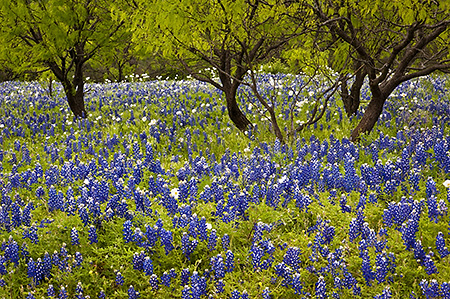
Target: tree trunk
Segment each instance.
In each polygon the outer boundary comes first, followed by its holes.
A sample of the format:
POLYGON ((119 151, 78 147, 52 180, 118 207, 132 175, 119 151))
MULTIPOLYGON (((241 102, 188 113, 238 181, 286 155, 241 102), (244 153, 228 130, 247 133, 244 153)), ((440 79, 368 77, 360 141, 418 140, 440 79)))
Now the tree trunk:
POLYGON ((79 92, 79 90, 76 90, 74 94, 71 93, 66 91, 66 95, 70 109, 76 117, 86 118, 87 116, 84 103, 84 94, 79 92))
POLYGON ((66 77, 63 83, 64 90, 68 101, 69 106, 75 117, 87 118, 87 114, 85 109, 84 98, 84 80, 83 78, 82 63, 78 61, 75 65, 75 71, 72 83, 67 77, 66 77))
POLYGON ((344 106, 347 116, 355 115, 359 108, 360 104, 360 93, 366 74, 365 70, 358 64, 357 66, 358 68, 356 72, 355 80, 351 86, 350 93, 348 92, 347 81, 342 81, 341 86, 341 95, 344 106))
POLYGON ((242 112, 237 104, 236 97, 236 92, 230 91, 226 92, 225 91, 226 97, 228 115, 237 128, 243 132, 244 132, 249 129, 252 125, 251 123, 242 112))
POLYGON ((360 134, 366 133, 370 133, 376 123, 383 110, 383 106, 387 98, 388 97, 380 93, 378 94, 373 94, 371 99, 362 118, 356 128, 352 131, 351 136, 351 141, 358 141, 360 137, 360 134))

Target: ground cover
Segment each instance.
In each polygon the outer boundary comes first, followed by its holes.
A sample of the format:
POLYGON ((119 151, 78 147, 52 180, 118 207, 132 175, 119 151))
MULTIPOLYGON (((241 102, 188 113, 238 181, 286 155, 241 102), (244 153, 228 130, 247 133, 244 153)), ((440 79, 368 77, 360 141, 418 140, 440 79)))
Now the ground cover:
MULTIPOLYGON (((89 119, 74 121, 62 97, 61 87, 50 97, 40 83, 5 82, 0 84, 0 200, 0 297, 9 298, 262 298, 408 298, 450 298, 449 234, 450 166, 450 106, 447 78, 429 77, 401 86, 390 98, 374 132, 355 145, 346 138, 361 115, 348 120, 339 107, 339 98, 332 102, 323 120, 299 134, 286 145, 274 140, 264 119, 257 113, 261 109, 248 91, 241 90, 239 96, 242 107, 255 125, 255 131, 242 134, 228 120, 221 93, 193 80, 89 84, 86 102, 89 119)), ((291 76, 265 75, 260 78, 263 94, 273 94, 274 82, 280 82, 276 92, 280 127, 288 126, 293 80, 302 80, 291 76)), ((296 119, 305 119, 311 100, 318 91, 312 88, 303 91, 295 108, 296 119)), ((368 90, 364 89, 361 97, 368 100, 368 90)))

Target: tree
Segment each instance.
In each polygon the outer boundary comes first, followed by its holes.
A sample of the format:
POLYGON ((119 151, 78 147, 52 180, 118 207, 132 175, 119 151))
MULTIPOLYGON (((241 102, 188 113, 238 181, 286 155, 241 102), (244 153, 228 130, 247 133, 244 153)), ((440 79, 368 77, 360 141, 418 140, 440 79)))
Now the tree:
POLYGON ((355 113, 359 106, 359 94, 364 78, 368 76, 371 93, 371 99, 359 123, 351 134, 352 140, 358 140, 361 134, 371 131, 382 112, 384 104, 391 93, 403 82, 438 71, 446 72, 450 69, 449 44, 450 4, 446 1, 422 0, 410 0, 406 1, 394 0, 385 1, 353 0, 342 1, 332 0, 323 1, 317 0, 311 0, 310 7, 317 18, 317 23, 321 24, 320 30, 326 30, 329 40, 333 41, 337 56, 350 57, 353 62, 353 70, 355 79, 349 94, 346 80, 342 80, 342 92, 344 105, 349 115, 355 113))
MULTIPOLYGON (((112 13, 115 8, 111 1, 99 0, 50 0, 46 1, 20 0, 0 1, 0 20, 2 24, 0 31, 1 44, 0 59, 10 67, 20 72, 33 70, 40 72, 51 71, 57 79, 62 83, 70 109, 76 117, 87 117, 84 102, 84 85, 83 68, 86 62, 94 58, 102 53, 120 45, 121 38, 127 29, 124 25, 124 21, 117 22, 112 13)), ((120 5, 116 1, 114 5, 120 5)))
MULTIPOLYGON (((137 0, 138 4, 137 15, 132 18, 135 22, 135 36, 136 40, 148 42, 140 44, 150 53, 160 52, 166 58, 175 60, 194 78, 212 85, 224 93, 228 115, 239 130, 246 131, 251 127, 251 123, 239 107, 236 97, 238 87, 244 82, 246 75, 275 52, 288 43, 290 39, 298 34, 299 25, 293 24, 286 15, 286 11, 292 8, 277 0, 264 1, 258 0, 219 0, 215 1, 171 0, 137 0), (212 67, 217 74, 201 71, 206 67, 212 67)), ((276 119, 271 118, 275 128, 275 133, 281 141, 283 136, 277 128, 276 119)))

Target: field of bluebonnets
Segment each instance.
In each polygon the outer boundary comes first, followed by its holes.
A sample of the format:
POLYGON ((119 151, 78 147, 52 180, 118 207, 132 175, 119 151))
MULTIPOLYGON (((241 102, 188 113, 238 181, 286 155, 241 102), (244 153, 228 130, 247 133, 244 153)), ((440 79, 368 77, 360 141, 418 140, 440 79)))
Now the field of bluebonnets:
MULTIPOLYGON (((59 86, 51 99, 44 84, 12 82, 0 83, 0 202, 0 298, 351 298, 450 298, 449 206, 450 194, 450 106, 448 78, 430 77, 401 85, 391 97, 373 133, 357 144, 346 139, 359 116, 349 120, 341 109, 338 97, 332 102, 323 120, 297 135, 293 141, 283 145, 273 140, 256 100, 243 89, 239 94, 242 108, 255 124, 255 132, 243 135, 229 121, 221 94, 208 86, 193 80, 89 84, 87 96, 88 119, 74 121, 59 86)), ((261 87, 267 95, 275 92, 281 127, 288 126, 290 104, 295 93, 291 88, 302 84, 301 77, 281 75, 260 76, 261 87)), ((305 120, 312 100, 319 90, 306 87, 295 107, 296 119, 305 120)), ((363 90, 363 100, 370 96, 363 90)))

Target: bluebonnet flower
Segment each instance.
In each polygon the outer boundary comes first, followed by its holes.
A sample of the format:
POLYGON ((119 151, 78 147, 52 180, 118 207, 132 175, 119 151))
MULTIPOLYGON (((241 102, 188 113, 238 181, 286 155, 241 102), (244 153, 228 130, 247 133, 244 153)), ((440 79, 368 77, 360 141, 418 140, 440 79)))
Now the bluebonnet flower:
POLYGON ((424 265, 426 269, 425 269, 428 275, 435 274, 433 273, 438 273, 438 271, 432 259, 431 260, 431 255, 426 255, 425 258, 423 265, 424 265))
POLYGON ((427 198, 428 212, 428 216, 429 214, 430 221, 434 221, 436 224, 438 221, 438 215, 439 217, 441 213, 440 213, 436 197, 433 195, 431 195, 431 196, 427 198))
POLYGON ((10 235, 8 243, 5 250, 4 249, 5 254, 5 258, 11 262, 17 267, 19 263, 19 246, 15 240, 10 235))
POLYGON ((125 217, 127 215, 128 211, 128 205, 125 199, 123 199, 118 205, 116 211, 119 217, 125 217))
POLYGON ((54 288, 52 284, 49 284, 48 288, 47 289, 47 295, 50 297, 55 297, 56 295, 55 289, 54 288))
POLYGON ((198 243, 198 241, 199 240, 195 239, 191 241, 189 235, 185 232, 184 231, 181 240, 181 247, 182 251, 188 260, 189 258, 190 260, 190 255, 195 249, 198 243))
POLYGON ((83 288, 81 282, 78 282, 76 287, 75 292, 78 295, 82 295, 80 296, 82 298, 85 298, 82 296, 83 294, 83 288))
POLYGON ((214 251, 216 246, 217 241, 217 237, 216 230, 214 229, 212 229, 210 233, 210 235, 208 239, 208 244, 207 246, 210 251, 214 251))
POLYGON ((35 262, 34 261, 32 258, 30 258, 27 264, 27 274, 29 278, 34 279, 36 274, 35 262))
POLYGON ((221 239, 222 243, 222 248, 224 251, 228 250, 230 243, 230 238, 228 234, 224 234, 221 239))
POLYGON ((42 265, 43 269, 43 275, 48 278, 49 278, 51 274, 52 264, 51 258, 48 252, 45 252, 43 259, 42 265))
POLYGON ((407 250, 414 247, 415 240, 415 236, 418 231, 419 228, 420 212, 413 210, 410 215, 410 217, 407 222, 402 224, 400 231, 402 235, 403 240, 407 250))
POLYGON ((99 299, 105 299, 106 298, 106 294, 105 294, 104 290, 100 290, 98 296, 99 299))
POLYGON ((118 271, 116 274, 116 276, 115 281, 116 285, 120 285, 120 286, 124 284, 124 278, 121 273, 121 272, 118 271))
POLYGON ((185 285, 182 291, 182 293, 181 298, 184 299, 192 299, 193 297, 191 287, 189 285, 185 285))
POLYGON ((262 298, 265 299, 270 299, 271 297, 270 293, 271 295, 271 293, 270 289, 267 287, 263 290, 262 294, 262 298))
POLYGON ((297 270, 299 269, 300 259, 300 255, 301 253, 299 248, 295 247, 289 247, 286 252, 283 258, 283 262, 291 267, 295 270, 297 270))
POLYGON ((362 234, 363 227, 364 223, 364 215, 363 210, 358 210, 357 215, 357 217, 352 219, 349 226, 349 238, 352 243, 356 238, 362 234))
POLYGON ((77 246, 75 245, 80 245, 79 239, 79 235, 77 229, 73 227, 71 230, 71 239, 72 245, 77 246))
POLYGON ((167 271, 165 271, 161 277, 161 283, 167 287, 170 287, 171 279, 171 277, 167 271))
POLYGON ((74 262, 73 267, 77 267, 81 266, 82 262, 83 262, 83 258, 81 253, 79 252, 75 252, 74 262))
POLYGON ((81 220, 82 221, 84 226, 86 226, 88 225, 90 221, 89 216, 87 209, 83 203, 82 205, 80 205, 78 212, 79 212, 79 216, 81 220))
POLYGON ((59 294, 59 299, 67 299, 68 297, 67 291, 66 290, 64 286, 61 286, 59 294))
POLYGON ((152 247, 154 246, 158 238, 158 230, 157 228, 153 228, 149 225, 146 225, 146 230, 145 235, 147 238, 147 246, 152 247))
POLYGON ((15 202, 13 202, 10 207, 11 211, 11 218, 13 227, 17 227, 21 225, 21 220, 22 216, 21 215, 21 211, 19 205, 15 202))
POLYGON ((231 295, 230 299, 241 299, 241 295, 239 291, 235 289, 235 291, 234 289, 231 293, 231 295))
POLYGON ((26 298, 27 299, 35 299, 35 298, 32 292, 29 292, 26 298))
POLYGON ((439 289, 439 284, 436 280, 432 280, 431 283, 424 279, 422 279, 420 283, 421 288, 422 292, 426 297, 428 299, 434 298, 438 298, 441 294, 440 290, 439 289))
POLYGON ((302 289, 303 287, 300 280, 300 274, 295 272, 292 278, 292 287, 294 290, 295 294, 299 295, 302 294, 302 289))
POLYGON ((198 222, 197 220, 197 224, 198 236, 200 241, 205 241, 208 239, 207 230, 206 218, 202 216, 200 220, 198 222))
POLYGON ((384 253, 377 254, 375 262, 376 268, 375 278, 378 282, 378 284, 382 283, 386 281, 386 276, 388 272, 389 261, 387 260, 386 253, 382 252, 384 253))
POLYGON ((124 222, 123 227, 123 238, 126 244, 127 243, 132 241, 132 239, 133 233, 131 228, 131 224, 132 225, 130 220, 128 220, 124 222))
POLYGON ((279 276, 283 278, 282 285, 286 287, 289 287, 292 283, 292 276, 293 272, 292 269, 283 262, 281 262, 275 266, 275 273, 279 276))
POLYGON ((153 274, 153 265, 152 261, 149 257, 145 257, 143 265, 143 270, 145 274, 145 275, 149 276, 153 274))
POLYGON ((65 243, 63 243, 58 256, 59 256, 58 262, 59 260, 58 266, 61 271, 67 271, 68 269, 68 254, 65 243))
POLYGON ((417 240, 414 244, 413 251, 415 260, 416 259, 421 265, 424 262, 426 254, 424 250, 422 245, 421 240, 417 240))
POLYGON ((33 203, 34 202, 29 202, 25 207, 24 209, 23 209, 21 222, 26 226, 30 226, 31 224, 31 210, 33 210, 35 209, 33 203))
POLYGON ((97 243, 98 243, 97 232, 95 226, 91 225, 89 228, 88 234, 88 238, 90 242, 90 244, 97 243))
POLYGON ((362 260, 362 262, 361 269, 366 282, 366 285, 370 286, 371 285, 371 281, 375 278, 375 273, 373 273, 369 255, 367 249, 365 249, 360 253, 362 260))
POLYGON ((224 278, 225 274, 225 268, 223 260, 223 258, 219 253, 217 256, 213 256, 210 261, 211 267, 211 269, 215 272, 215 276, 216 280, 224 278))
POLYGON ((376 295, 375 294, 374 299, 391 299, 392 294, 388 285, 387 287, 383 289, 382 293, 380 295, 376 295))
POLYGON ((441 291, 443 298, 444 299, 450 299, 450 283, 448 282, 443 282, 441 285, 441 291))
POLYGON ((320 276, 316 284, 315 290, 315 294, 318 299, 321 299, 328 298, 326 287, 326 284, 323 276, 320 276))
POLYGON ((173 243, 172 245, 173 239, 172 232, 170 231, 168 231, 163 228, 161 228, 160 235, 161 244, 164 246, 165 252, 167 256, 174 248, 173 243))
POLYGON ((232 272, 234 269, 234 255, 232 251, 230 250, 229 249, 226 253, 226 257, 225 266, 226 272, 232 272))
POLYGON ((342 195, 339 202, 340 204, 341 209, 342 213, 349 213, 351 212, 351 208, 348 204, 347 206, 347 198, 344 193, 343 195, 342 193, 342 195))
POLYGON ((225 284, 224 283, 222 279, 219 279, 216 284, 216 292, 219 293, 223 293, 224 291, 225 284))
POLYGON ((439 232, 437 236, 436 237, 436 247, 441 258, 443 258, 450 254, 449 250, 448 249, 445 245, 445 240, 442 232, 439 232))
POLYGON ((156 274, 152 274, 150 277, 149 281, 150 285, 151 286, 153 290, 155 290, 159 289, 159 282, 158 278, 156 274))
POLYGON ((130 285, 130 287, 128 289, 128 298, 131 299, 136 299, 140 297, 140 293, 136 291, 132 285, 130 285))
POLYGON ((252 259, 252 265, 254 270, 257 270, 261 268, 262 258, 264 255, 264 250, 260 247, 257 245, 253 245, 250 250, 250 255, 252 259))
POLYGON ((142 250, 140 253, 137 253, 137 252, 133 254, 133 259, 132 261, 133 265, 133 269, 138 270, 139 270, 143 271, 144 269, 143 267, 145 259, 145 254, 142 250))
POLYGON ((37 232, 37 228, 35 224, 33 224, 29 229, 25 229, 23 232, 23 238, 29 238, 33 244, 38 244, 39 242, 39 238, 37 232))
POLYGON ((181 286, 187 285, 189 282, 189 280, 190 272, 188 268, 186 268, 181 270, 181 277, 180 282, 181 286))
POLYGON ((432 177, 428 177, 426 183, 426 192, 427 198, 433 197, 432 196, 437 194, 437 191, 436 184, 432 177))

